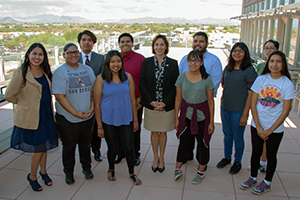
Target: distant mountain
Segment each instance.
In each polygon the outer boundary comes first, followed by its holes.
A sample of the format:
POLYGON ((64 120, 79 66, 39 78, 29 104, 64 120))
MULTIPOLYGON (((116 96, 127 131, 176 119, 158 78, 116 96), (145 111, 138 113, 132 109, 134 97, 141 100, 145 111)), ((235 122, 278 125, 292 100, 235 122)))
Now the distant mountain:
POLYGON ((114 19, 102 20, 94 20, 92 21, 81 17, 73 16, 59 16, 51 14, 45 14, 43 15, 39 15, 27 17, 17 17, 14 19, 10 17, 0 18, 0 23, 89 23, 93 22, 102 23, 126 23, 130 24, 135 23, 163 23, 180 24, 184 24, 207 25, 240 25, 240 21, 231 20, 224 18, 216 19, 218 18, 207 17, 209 18, 191 20, 183 18, 175 17, 158 18, 154 17, 147 17, 128 19, 124 19, 118 20, 114 19))
POLYGON ((14 20, 13 18, 9 17, 3 17, 5 18, 0 18, 0 24, 4 24, 17 23, 22 23, 22 22, 14 20))
POLYGON ((51 14, 42 14, 44 15, 39 15, 27 17, 20 17, 16 18, 17 20, 28 23, 89 23, 89 20, 88 20, 84 18, 75 16, 76 17, 68 16, 59 16, 51 14))
POLYGON ((210 18, 212 17, 201 19, 189 20, 184 18, 170 17, 165 18, 147 17, 142 17, 144 18, 126 19, 122 19, 117 21, 115 20, 106 20, 106 22, 119 23, 162 23, 181 24, 200 24, 219 25, 240 25, 240 22, 238 21, 234 21, 224 18, 219 19, 215 18, 210 18))

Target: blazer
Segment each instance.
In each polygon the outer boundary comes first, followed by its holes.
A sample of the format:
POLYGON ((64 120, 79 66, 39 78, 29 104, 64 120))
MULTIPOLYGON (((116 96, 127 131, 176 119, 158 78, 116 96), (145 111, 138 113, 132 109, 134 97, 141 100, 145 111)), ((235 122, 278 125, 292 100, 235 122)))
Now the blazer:
MULTIPOLYGON (((90 66, 93 70, 96 77, 102 72, 102 68, 104 60, 104 56, 100 54, 94 52, 93 51, 91 55, 90 66)), ((80 52, 79 63, 86 64, 82 62, 82 54, 84 53, 80 52)))
MULTIPOLYGON (((144 59, 141 70, 139 86, 140 92, 142 96, 141 100, 141 104, 147 108, 153 110, 154 108, 149 104, 153 101, 156 101, 156 84, 155 71, 154 56, 144 59)), ((163 88, 163 102, 166 104, 165 109, 167 111, 174 109, 176 90, 175 83, 179 74, 178 64, 177 60, 172 59, 168 57, 166 59, 166 65, 164 73, 163 88)))
MULTIPOLYGON (((21 128, 28 129, 37 130, 39 122, 39 118, 40 102, 42 94, 42 85, 35 80, 30 70, 29 66, 26 76, 26 84, 23 88, 23 80, 21 67, 15 70, 5 92, 5 99, 9 102, 15 104, 14 116, 13 119, 14 125, 21 128)), ((46 74, 44 73, 47 79, 49 87, 51 93, 51 83, 46 74)))

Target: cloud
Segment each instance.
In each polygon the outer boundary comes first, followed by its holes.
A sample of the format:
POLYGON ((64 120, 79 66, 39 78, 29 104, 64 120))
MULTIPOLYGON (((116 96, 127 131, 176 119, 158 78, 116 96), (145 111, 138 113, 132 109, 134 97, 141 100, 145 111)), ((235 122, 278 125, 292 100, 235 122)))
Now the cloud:
POLYGON ((241 7, 241 4, 221 4, 221 5, 230 7, 234 6, 232 7, 241 7))
POLYGON ((228 18, 232 16, 239 15, 241 11, 241 0, 231 0, 230 3, 220 3, 220 0, 139 0, 113 0, 115 1, 107 0, 71 0, 73 1, 65 0, 0 0, 0 17, 4 17, 8 16, 15 17, 24 17, 43 14, 49 14, 69 16, 80 16, 91 20, 99 18, 104 19, 117 19, 136 18, 149 16, 156 17, 178 17, 190 19, 196 19, 208 17, 223 18, 228 18))

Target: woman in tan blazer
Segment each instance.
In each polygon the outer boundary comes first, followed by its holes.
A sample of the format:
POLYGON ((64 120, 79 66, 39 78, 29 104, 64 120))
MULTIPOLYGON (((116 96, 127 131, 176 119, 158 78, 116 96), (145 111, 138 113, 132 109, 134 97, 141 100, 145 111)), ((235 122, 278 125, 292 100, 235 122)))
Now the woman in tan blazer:
POLYGON ((21 67, 15 70, 6 90, 5 94, 5 98, 7 101, 15 104, 14 119, 14 125, 11 138, 11 148, 33 153, 31 159, 31 173, 28 174, 27 179, 34 191, 41 191, 42 189, 41 185, 37 182, 37 169, 40 164, 40 169, 41 169, 39 173, 47 186, 52 186, 52 181, 46 172, 46 167, 47 151, 58 146, 58 139, 54 121, 51 94, 51 83, 52 75, 48 61, 47 53, 43 45, 39 43, 34 43, 29 48, 26 53, 21 67))

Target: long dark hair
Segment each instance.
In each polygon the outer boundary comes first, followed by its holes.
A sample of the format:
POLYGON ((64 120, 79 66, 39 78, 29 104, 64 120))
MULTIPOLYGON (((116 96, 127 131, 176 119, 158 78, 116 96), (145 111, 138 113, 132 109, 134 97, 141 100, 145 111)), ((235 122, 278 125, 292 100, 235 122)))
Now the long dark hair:
POLYGON ((251 62, 251 58, 250 55, 249 50, 246 44, 242 42, 239 42, 235 43, 230 52, 230 54, 228 58, 228 63, 226 67, 226 68, 228 71, 232 71, 234 69, 235 61, 232 56, 233 51, 236 47, 240 47, 245 53, 245 55, 241 64, 240 67, 241 70, 245 70, 247 68, 252 66, 251 62))
POLYGON ((281 57, 282 63, 282 67, 281 74, 287 77, 291 80, 291 77, 288 69, 288 65, 286 59, 286 57, 284 53, 280 51, 275 51, 271 53, 268 59, 265 64, 263 71, 261 75, 269 73, 271 73, 270 69, 269 68, 269 62, 272 56, 275 55, 279 55, 281 57))
MULTIPOLYGON (((187 59, 188 60, 192 58, 196 59, 200 59, 199 58, 203 61, 203 55, 199 50, 195 49, 196 50, 193 50, 188 54, 187 59)), ((205 79, 208 77, 208 73, 207 73, 203 63, 200 67, 199 69, 201 74, 202 78, 205 79)))
POLYGON ((102 76, 103 80, 106 80, 109 84, 112 80, 112 74, 109 65, 110 65, 110 61, 113 55, 114 56, 119 56, 121 59, 122 64, 122 68, 118 71, 119 78, 121 82, 123 82, 127 80, 127 77, 125 73, 124 64, 122 56, 120 52, 116 50, 112 50, 108 52, 105 58, 103 66, 103 71, 102 76))
POLYGON ((23 63, 21 65, 23 81, 23 86, 27 85, 26 84, 26 76, 28 69, 29 65, 30 67, 29 55, 32 51, 34 48, 38 47, 42 49, 44 57, 44 59, 40 66, 43 70, 45 74, 46 74, 50 81, 52 80, 52 74, 48 59, 47 53, 45 47, 40 43, 33 43, 29 48, 26 53, 24 59, 23 63))

